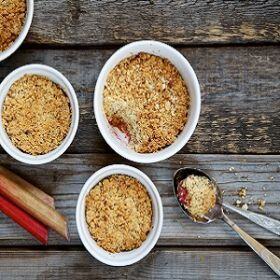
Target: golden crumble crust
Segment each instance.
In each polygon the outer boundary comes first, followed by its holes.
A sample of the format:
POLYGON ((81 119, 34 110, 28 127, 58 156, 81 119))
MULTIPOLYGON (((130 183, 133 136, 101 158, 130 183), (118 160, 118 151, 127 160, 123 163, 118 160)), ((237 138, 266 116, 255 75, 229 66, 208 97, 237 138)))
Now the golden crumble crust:
POLYGON ((60 86, 45 77, 37 75, 26 75, 13 83, 9 90, 4 102, 2 114, 2 119, 3 125, 12 143, 19 149, 26 153, 33 155, 38 155, 45 154, 53 150, 59 146, 66 136, 69 130, 71 122, 71 110, 68 98, 60 86))
POLYGON ((194 175, 190 175, 182 182, 181 186, 187 190, 187 199, 184 205, 189 212, 195 220, 199 220, 211 210, 215 206, 216 202, 216 188, 213 182, 210 181, 207 177, 194 175))
POLYGON ((173 143, 178 135, 183 129, 186 123, 189 105, 189 95, 186 85, 177 69, 166 59, 146 53, 140 53, 123 60, 109 73, 104 90, 103 108, 109 123, 114 126, 115 123, 122 123, 119 128, 123 132, 127 134, 129 139, 129 144, 136 152, 143 153, 150 153, 158 151, 173 143))
POLYGON ((10 47, 10 46, 15 40, 21 32, 25 20, 26 12, 26 0, 0 0, 0 51, 3 51, 10 47))
POLYGON ((143 241, 145 241, 152 225, 152 203, 147 191, 143 185, 135 178, 125 175, 113 175, 104 179, 91 189, 86 198, 86 209, 85 211, 86 219, 90 233, 99 246, 108 251, 114 253, 131 250, 140 247, 143 241))

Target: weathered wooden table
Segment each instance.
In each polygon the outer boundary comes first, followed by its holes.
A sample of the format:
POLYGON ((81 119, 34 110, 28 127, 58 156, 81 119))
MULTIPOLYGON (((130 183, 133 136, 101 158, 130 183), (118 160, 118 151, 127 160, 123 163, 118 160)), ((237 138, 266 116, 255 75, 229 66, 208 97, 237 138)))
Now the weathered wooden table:
MULTIPOLYGON (((0 160, 2 164, 21 175, 55 197, 57 208, 68 217, 70 222, 71 242, 67 243, 56 235, 51 233, 49 245, 45 247, 41 246, 9 219, 0 214, 0 279, 145 279, 277 279, 276 275, 248 248, 228 226, 219 221, 206 226, 194 224, 182 214, 172 193, 172 175, 175 169, 184 166, 198 167, 207 171, 216 179, 225 193, 225 201, 232 203, 238 198, 237 191, 241 186, 248 187, 248 198, 255 202, 248 208, 258 212, 257 200, 263 197, 266 201, 265 213, 280 220, 280 95, 279 91, 280 85, 280 10, 279 1, 139 1, 89 0, 35 0, 35 13, 32 27, 23 47, 10 58, 0 64, 0 81, 16 67, 31 63, 43 63, 57 68, 68 78, 76 90, 80 104, 81 120, 75 140, 65 155, 51 163, 41 166, 29 166, 13 160, 1 150, 0 160), (198 126, 190 141, 179 153, 168 160, 155 164, 137 164, 129 162, 118 156, 108 147, 99 132, 94 117, 92 106, 94 88, 97 77, 104 63, 118 47, 128 42, 150 38, 170 43, 185 55, 198 75, 202 93, 202 111, 198 126), (86 252, 78 237, 74 217, 77 198, 83 184, 92 173, 102 167, 114 163, 126 163, 137 167, 149 175, 160 191, 164 208, 164 226, 157 246, 143 261, 128 267, 116 268, 103 265, 86 252)), ((280 256, 280 238, 231 212, 232 220, 280 256)))

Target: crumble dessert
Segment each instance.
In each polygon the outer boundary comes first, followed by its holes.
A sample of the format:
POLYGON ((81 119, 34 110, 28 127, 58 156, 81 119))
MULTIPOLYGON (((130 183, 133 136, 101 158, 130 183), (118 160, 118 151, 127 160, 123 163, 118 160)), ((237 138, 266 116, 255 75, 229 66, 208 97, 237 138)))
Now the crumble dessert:
POLYGON ((143 185, 139 181, 132 177, 125 175, 113 175, 104 179, 91 189, 86 198, 86 209, 85 211, 86 219, 90 233, 99 246, 108 251, 114 253, 131 250, 140 247, 143 241, 145 241, 152 225, 152 205, 151 200, 147 191, 143 185))
POLYGON ((239 197, 244 198, 246 198, 247 194, 247 188, 243 187, 240 189, 239 189, 238 193, 239 197))
POLYGON ((258 202, 258 208, 263 211, 264 211, 264 209, 266 202, 264 199, 259 199, 258 202))
POLYGON ((178 187, 177 194, 179 201, 188 211, 191 215, 195 221, 200 220, 215 206, 216 202, 216 188, 214 183, 210 181, 207 177, 194 175, 190 175, 185 179, 180 182, 178 187))
POLYGON ((59 85, 45 77, 37 75, 25 75, 14 82, 10 88, 4 101, 2 112, 2 121, 4 128, 13 144, 19 149, 24 152, 33 155, 38 155, 45 154, 53 150, 59 146, 66 136, 69 130, 71 122, 71 111, 69 99, 59 85))
POLYGON ((103 106, 105 114, 109 122, 114 129, 117 136, 121 139, 125 140, 131 148, 140 153, 150 153, 158 151, 173 143, 186 124, 190 99, 187 87, 179 72, 171 62, 166 59, 150 54, 142 52, 136 55, 126 58, 113 68, 109 74, 104 89, 104 93, 103 106), (124 137, 120 136, 123 133, 124 137))
POLYGON ((0 0, 0 52, 6 50, 13 43, 20 33, 24 24, 26 13, 26 0, 0 0))

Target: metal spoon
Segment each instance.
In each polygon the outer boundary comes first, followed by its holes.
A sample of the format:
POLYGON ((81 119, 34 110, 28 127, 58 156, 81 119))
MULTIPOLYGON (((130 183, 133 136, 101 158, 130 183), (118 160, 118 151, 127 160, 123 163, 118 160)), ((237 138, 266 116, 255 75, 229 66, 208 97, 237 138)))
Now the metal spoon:
POLYGON ((223 202, 222 205, 228 209, 239 214, 255 223, 264 228, 278 235, 280 235, 280 221, 277 220, 266 216, 261 214, 256 213, 246 210, 233 206, 227 203, 223 202))
MULTIPOLYGON (((235 207, 227 203, 222 201, 222 196, 215 180, 209 176, 209 175, 202 171, 198 169, 182 168, 177 171, 176 175, 179 180, 180 181, 187 177, 185 176, 191 175, 187 174, 190 169, 193 173, 192 174, 197 175, 202 175, 206 177, 215 183, 218 194, 217 197, 218 204, 223 206, 230 210, 235 212, 245 217, 253 222, 270 231, 278 235, 280 235, 280 221, 277 220, 266 216, 261 214, 255 213, 250 211, 235 207)), ((204 220, 201 222, 208 222, 210 221, 204 220)), ((177 182, 177 186, 178 184, 179 182, 177 182)), ((185 211, 188 211, 186 210, 182 209, 185 211)))
POLYGON ((222 194, 216 182, 209 175, 202 171, 198 169, 188 168, 180 168, 174 175, 174 192, 178 202, 181 208, 185 214, 195 222, 205 223, 209 223, 217 219, 221 219, 229 225, 256 253, 260 258, 264 260, 277 275, 280 276, 280 259, 261 244, 244 231, 233 222, 223 211, 222 194), (190 175, 195 175, 207 177, 211 181, 215 184, 216 188, 216 204, 201 220, 194 219, 187 209, 182 205, 180 203, 177 196, 177 189, 181 181, 190 175))

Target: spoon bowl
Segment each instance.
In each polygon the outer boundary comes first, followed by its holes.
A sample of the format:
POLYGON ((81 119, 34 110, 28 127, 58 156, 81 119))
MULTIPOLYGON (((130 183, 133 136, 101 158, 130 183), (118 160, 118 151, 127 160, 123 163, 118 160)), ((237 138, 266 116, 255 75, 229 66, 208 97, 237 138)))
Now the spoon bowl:
POLYGON ((202 223, 206 224, 212 222, 217 219, 221 219, 223 217, 222 200, 222 194, 215 180, 212 179, 208 174, 203 171, 199 169, 193 168, 189 168, 185 167, 176 171, 173 178, 173 190, 182 211, 193 221, 198 223, 202 223), (181 182, 190 175, 194 175, 201 176, 208 178, 215 186, 216 192, 216 203, 214 207, 206 214, 200 219, 194 218, 190 213, 180 202, 177 195, 178 191, 178 187, 179 187, 181 182))

